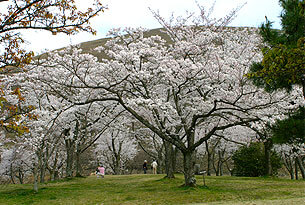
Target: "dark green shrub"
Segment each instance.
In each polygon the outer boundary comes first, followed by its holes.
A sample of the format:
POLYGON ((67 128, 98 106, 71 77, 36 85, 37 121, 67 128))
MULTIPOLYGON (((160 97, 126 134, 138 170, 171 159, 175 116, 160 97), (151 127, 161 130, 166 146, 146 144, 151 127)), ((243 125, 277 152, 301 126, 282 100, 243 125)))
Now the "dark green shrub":
MULTIPOLYGON (((264 147, 262 143, 252 143, 248 146, 243 146, 238 149, 233 155, 232 158, 234 162, 234 166, 233 173, 236 176, 244 176, 253 177, 264 176, 266 171, 266 169, 265 164, 266 166, 264 147)), ((271 152, 271 160, 272 174, 273 176, 277 175, 277 171, 281 166, 280 158, 278 154, 276 152, 272 151, 271 152)))

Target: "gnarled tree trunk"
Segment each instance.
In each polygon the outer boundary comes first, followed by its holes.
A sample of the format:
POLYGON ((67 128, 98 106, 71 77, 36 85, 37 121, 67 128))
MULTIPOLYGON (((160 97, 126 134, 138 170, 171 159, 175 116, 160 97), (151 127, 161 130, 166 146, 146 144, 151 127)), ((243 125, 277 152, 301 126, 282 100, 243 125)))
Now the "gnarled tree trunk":
POLYGON ((175 170, 175 152, 172 144, 166 141, 164 141, 165 151, 165 164, 166 178, 175 178, 174 174, 175 170))
POLYGON ((196 181, 194 171, 195 160, 194 155, 194 151, 186 151, 188 152, 183 152, 184 166, 184 172, 185 184, 183 185, 192 187, 196 186, 196 181))

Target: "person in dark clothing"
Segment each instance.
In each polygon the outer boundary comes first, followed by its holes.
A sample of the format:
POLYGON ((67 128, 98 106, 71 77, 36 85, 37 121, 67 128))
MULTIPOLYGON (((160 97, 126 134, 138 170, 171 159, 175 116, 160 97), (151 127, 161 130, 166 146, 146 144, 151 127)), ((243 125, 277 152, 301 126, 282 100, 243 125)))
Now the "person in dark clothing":
POLYGON ((143 167, 144 174, 148 173, 147 172, 147 160, 144 160, 143 167))

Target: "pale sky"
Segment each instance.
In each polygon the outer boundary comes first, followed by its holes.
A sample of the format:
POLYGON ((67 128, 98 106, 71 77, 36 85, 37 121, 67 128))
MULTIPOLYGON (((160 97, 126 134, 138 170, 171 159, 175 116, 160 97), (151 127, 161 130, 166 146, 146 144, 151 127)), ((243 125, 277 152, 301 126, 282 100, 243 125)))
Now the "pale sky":
MULTIPOLYGON (((149 7, 154 10, 158 10, 162 16, 167 17, 174 13, 175 16, 184 15, 186 10, 192 12, 198 12, 198 8, 195 0, 102 0, 103 5, 107 5, 108 9, 103 13, 91 20, 93 28, 97 30, 97 36, 92 36, 91 34, 83 33, 73 36, 68 36, 61 34, 54 36, 47 32, 43 31, 28 31, 24 34, 25 39, 29 41, 27 48, 33 50, 37 55, 45 50, 51 50, 67 46, 71 44, 78 44, 78 43, 106 37, 107 31, 112 28, 125 27, 142 27, 150 29, 155 28, 159 28, 160 26, 154 18, 148 8, 149 7)), ((279 5, 278 0, 217 0, 214 11, 215 17, 224 17, 230 10, 247 2, 247 3, 239 12, 237 18, 229 26, 245 26, 258 27, 264 20, 266 15, 270 20, 275 22, 274 25, 275 28, 280 28, 279 19, 281 8, 279 5)), ((208 9, 214 0, 196 0, 201 5, 206 5, 208 9)), ((79 4, 79 8, 85 8, 91 0, 77 0, 79 4)))

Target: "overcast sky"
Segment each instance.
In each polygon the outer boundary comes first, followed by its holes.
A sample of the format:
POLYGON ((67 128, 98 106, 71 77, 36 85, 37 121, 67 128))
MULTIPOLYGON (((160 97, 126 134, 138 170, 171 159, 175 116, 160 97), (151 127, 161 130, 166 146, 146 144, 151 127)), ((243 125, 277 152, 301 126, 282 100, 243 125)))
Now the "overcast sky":
MULTIPOLYGON (((98 31, 97 35, 93 36, 86 33, 82 33, 75 36, 66 36, 62 34, 53 36, 47 32, 35 31, 25 34, 25 38, 31 43, 26 46, 37 54, 42 52, 45 50, 51 50, 64 47, 70 44, 78 44, 78 43, 105 37, 108 30, 115 27, 133 27, 156 28, 160 27, 157 21, 153 18, 151 13, 148 8, 149 7, 154 10, 158 10, 162 16, 167 17, 174 13, 174 15, 183 15, 186 10, 193 12, 197 12, 198 10, 195 0, 102 0, 103 4, 109 8, 92 20, 92 27, 98 31)), ((237 18, 229 25, 234 26, 245 26, 258 27, 265 19, 266 15, 270 20, 275 22, 274 27, 280 28, 279 19, 281 8, 279 5, 278 0, 217 0, 216 3, 214 13, 216 17, 222 17, 230 11, 230 10, 247 2, 239 12, 237 18)), ((215 0, 196 0, 199 4, 209 7, 215 0)), ((82 9, 91 1, 89 0, 77 0, 82 9)))

